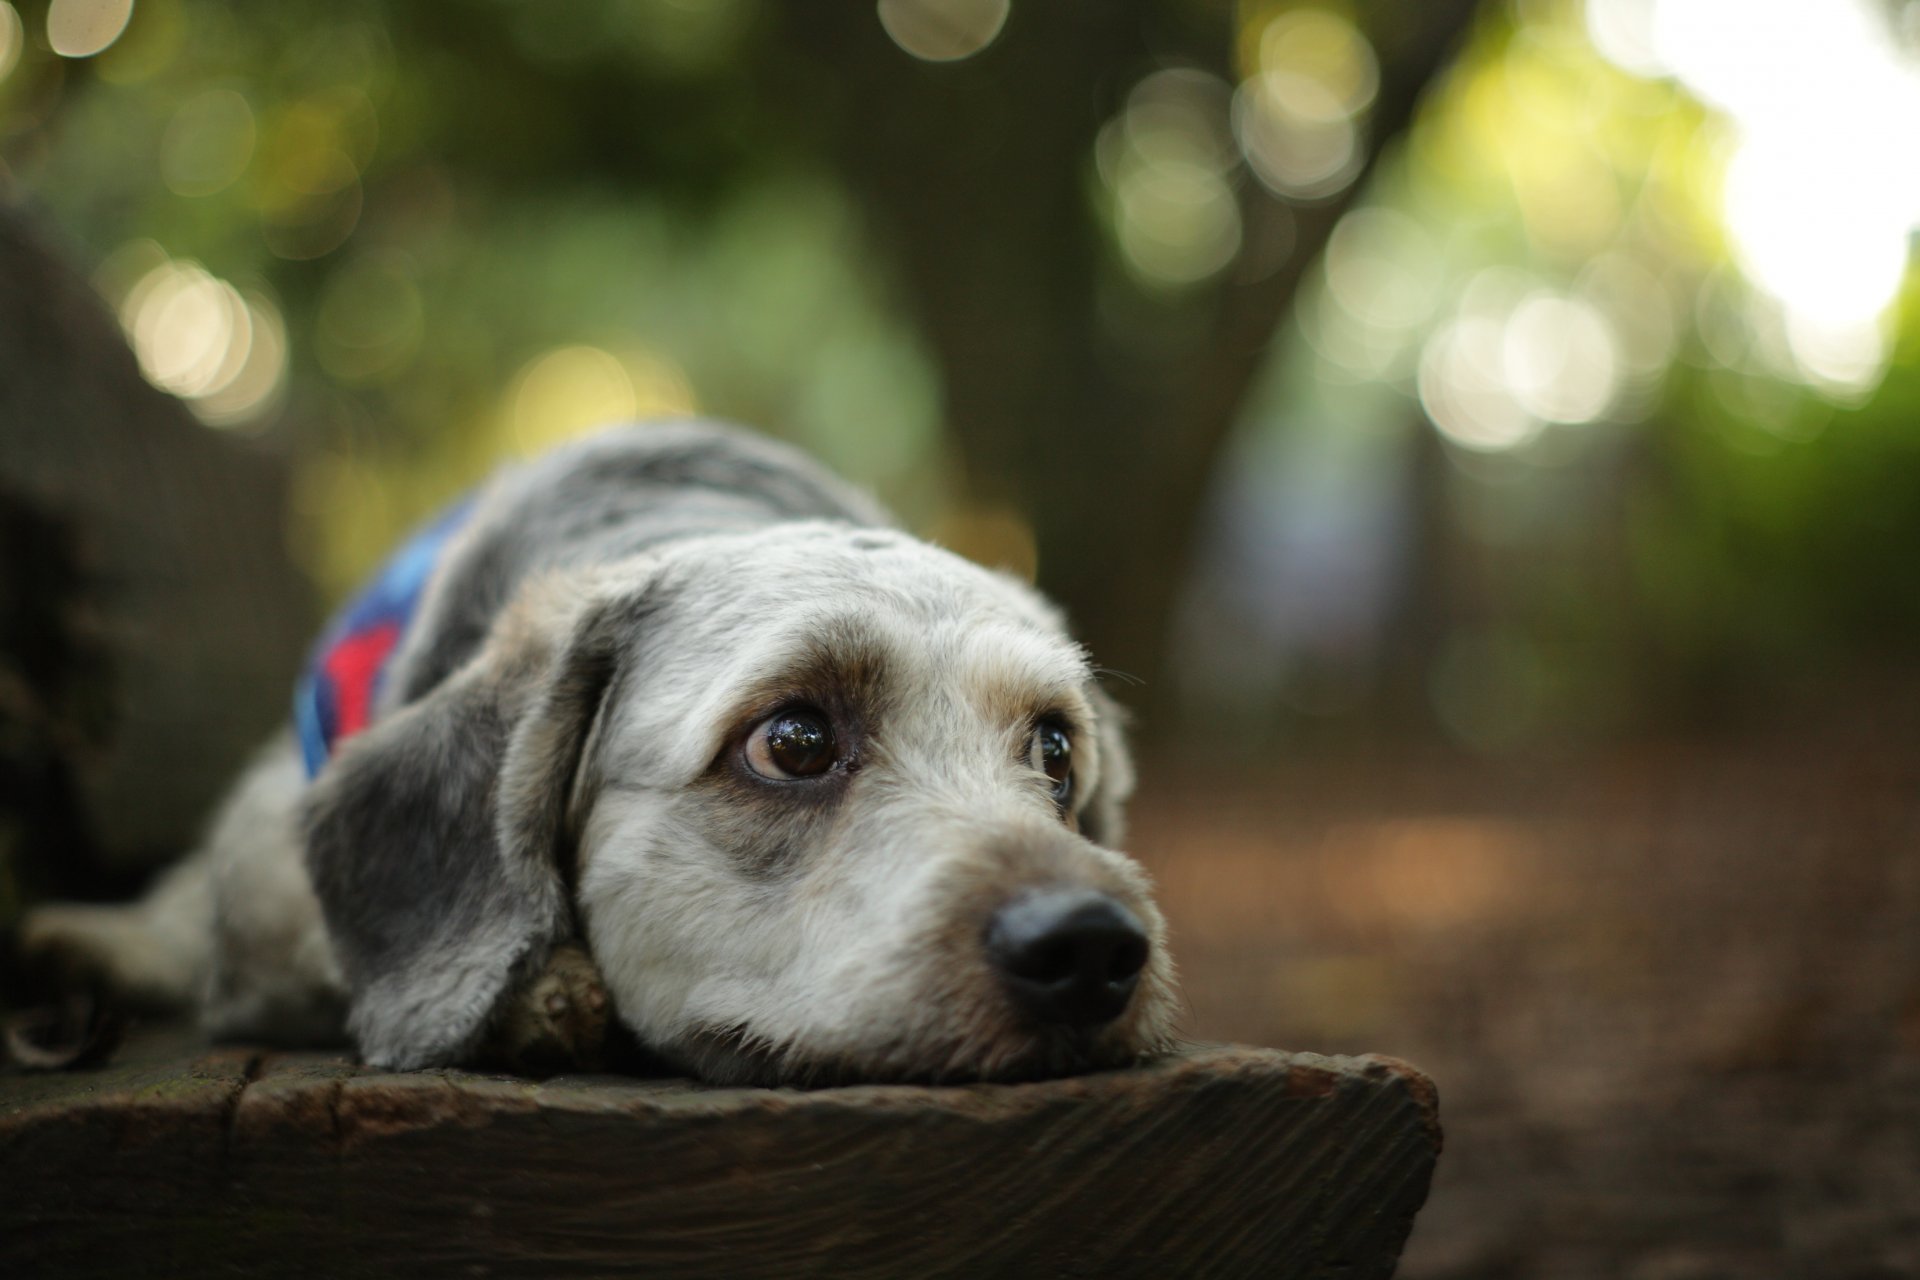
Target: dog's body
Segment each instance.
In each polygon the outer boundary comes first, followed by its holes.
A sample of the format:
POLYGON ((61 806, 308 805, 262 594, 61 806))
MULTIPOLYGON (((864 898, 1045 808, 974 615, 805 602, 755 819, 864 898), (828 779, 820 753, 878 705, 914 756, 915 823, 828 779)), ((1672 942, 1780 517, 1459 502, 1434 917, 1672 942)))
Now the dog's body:
POLYGON ((1055 612, 1024 587, 894 531, 874 504, 794 451, 731 428, 686 423, 617 429, 505 474, 484 492, 443 554, 383 677, 369 728, 343 741, 310 784, 291 736, 275 741, 241 780, 203 848, 133 909, 51 908, 28 921, 27 945, 83 953, 118 984, 161 997, 195 991, 216 1034, 311 1042, 348 1030, 369 1062, 394 1068, 456 1063, 542 1044, 565 1061, 592 1061, 604 1000, 645 1047, 709 1079, 1006 1078, 1116 1064, 1166 1043, 1174 995, 1161 922, 1138 868, 1112 851, 1131 778, 1114 713, 1055 612))

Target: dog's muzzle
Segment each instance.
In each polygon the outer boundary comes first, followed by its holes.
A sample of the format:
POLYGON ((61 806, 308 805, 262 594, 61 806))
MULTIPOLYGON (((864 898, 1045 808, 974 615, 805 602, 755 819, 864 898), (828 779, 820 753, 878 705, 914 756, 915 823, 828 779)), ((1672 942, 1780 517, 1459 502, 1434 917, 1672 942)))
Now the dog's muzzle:
POLYGON ((985 937, 987 955, 1008 993, 1028 1015, 1050 1025, 1090 1028, 1114 1021, 1126 1009, 1149 955, 1150 941, 1138 918, 1114 897, 1088 889, 1052 889, 1027 892, 1006 903, 991 917, 985 937))

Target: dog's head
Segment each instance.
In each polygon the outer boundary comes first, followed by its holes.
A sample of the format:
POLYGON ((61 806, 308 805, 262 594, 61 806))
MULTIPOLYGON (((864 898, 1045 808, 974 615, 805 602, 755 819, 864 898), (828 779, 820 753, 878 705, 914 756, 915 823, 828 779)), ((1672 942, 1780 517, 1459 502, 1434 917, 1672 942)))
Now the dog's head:
POLYGON ((676 543, 671 552, 536 584, 517 599, 474 662, 426 698, 354 740, 318 783, 309 818, 313 872, 354 989, 353 1027, 368 1058, 397 1066, 456 1059, 469 1048, 496 1002, 554 940, 582 930, 622 1019, 646 1046, 712 1080, 1017 1078, 1118 1064, 1166 1043, 1175 999, 1162 922, 1140 869, 1113 849, 1132 778, 1116 712, 1054 612, 1020 584, 897 533, 818 523, 676 543))

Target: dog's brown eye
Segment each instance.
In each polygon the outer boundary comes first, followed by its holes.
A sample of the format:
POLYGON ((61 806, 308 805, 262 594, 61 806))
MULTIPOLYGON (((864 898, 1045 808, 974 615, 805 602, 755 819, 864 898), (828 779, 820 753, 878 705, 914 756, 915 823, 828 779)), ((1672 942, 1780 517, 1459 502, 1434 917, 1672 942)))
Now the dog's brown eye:
POLYGON ((836 761, 836 747, 831 725, 824 715, 808 709, 794 709, 777 713, 754 730, 746 745, 746 757, 751 767, 763 776, 776 780, 817 776, 829 770, 836 761))
POLYGON ((1055 796, 1064 799, 1071 784, 1072 752, 1071 739, 1060 725, 1049 722, 1036 727, 1030 748, 1032 765, 1046 775, 1054 783, 1055 796))

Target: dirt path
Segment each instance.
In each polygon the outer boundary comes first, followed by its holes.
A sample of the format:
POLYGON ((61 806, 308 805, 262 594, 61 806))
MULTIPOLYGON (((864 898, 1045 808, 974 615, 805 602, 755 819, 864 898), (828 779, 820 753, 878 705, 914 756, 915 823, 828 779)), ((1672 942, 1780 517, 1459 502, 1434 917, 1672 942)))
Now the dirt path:
POLYGON ((1920 752, 1854 739, 1757 747, 1678 747, 1503 770, 1439 760, 1308 765, 1230 781, 1161 771, 1138 807, 1132 844, 1160 877, 1198 1036, 1336 1052, 1376 1050, 1412 1059, 1438 1080, 1448 1141, 1437 1182, 1402 1266, 1403 1277, 1622 1277, 1662 1280, 1761 1275, 1920 1276, 1920 752))

